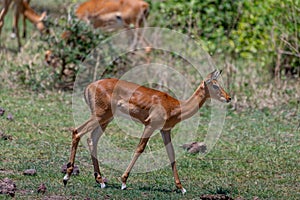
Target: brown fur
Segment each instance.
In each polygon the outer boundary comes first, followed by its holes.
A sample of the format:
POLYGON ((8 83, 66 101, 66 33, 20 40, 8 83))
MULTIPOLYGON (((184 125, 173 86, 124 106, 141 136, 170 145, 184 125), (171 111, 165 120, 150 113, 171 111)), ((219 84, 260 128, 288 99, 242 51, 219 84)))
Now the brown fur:
POLYGON ((194 115, 208 98, 213 98, 224 102, 228 102, 232 99, 217 82, 217 78, 221 73, 215 70, 203 81, 191 97, 185 101, 178 100, 163 92, 118 79, 104 79, 94 82, 87 86, 85 93, 85 99, 91 110, 91 114, 90 119, 73 131, 71 155, 69 160, 70 166, 64 182, 66 184, 71 174, 73 168, 77 146, 80 138, 88 132, 92 132, 88 142, 93 162, 95 172, 97 175, 96 181, 103 184, 97 157, 97 144, 108 123, 114 118, 114 114, 121 114, 130 115, 132 119, 141 123, 145 126, 144 131, 136 150, 132 160, 121 178, 122 182, 122 188, 126 187, 126 182, 130 172, 136 161, 145 148, 150 137, 155 130, 160 130, 171 164, 176 186, 185 194, 185 190, 182 186, 177 173, 174 150, 171 141, 171 129, 178 123, 194 115))
POLYGON ((39 31, 41 32, 46 29, 42 21, 45 17, 46 16, 46 12, 45 12, 40 15, 35 12, 29 5, 29 0, 3 0, 3 8, 1 9, 0 16, 0 33, 1 35, 1 31, 4 24, 4 19, 11 4, 12 3, 14 2, 15 6, 15 11, 13 21, 13 34, 16 34, 16 36, 18 40, 18 46, 20 50, 21 45, 19 33, 18 23, 20 15, 23 15, 23 37, 27 36, 26 35, 26 19, 27 19, 36 26, 39 31))
POLYGON ((113 30, 123 28, 127 28, 131 25, 137 28, 141 26, 143 19, 146 19, 148 15, 149 7, 148 3, 147 3, 142 0, 90 0, 81 4, 78 8, 75 13, 78 18, 90 23, 96 28, 100 28, 109 29, 113 30))

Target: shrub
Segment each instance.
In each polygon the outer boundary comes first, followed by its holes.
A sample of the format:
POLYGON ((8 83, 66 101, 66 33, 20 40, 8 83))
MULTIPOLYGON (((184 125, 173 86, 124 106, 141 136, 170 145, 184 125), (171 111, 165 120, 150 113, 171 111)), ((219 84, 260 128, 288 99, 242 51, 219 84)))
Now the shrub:
POLYGON ((207 0, 199 1, 193 0, 189 1, 177 0, 162 1, 151 2, 151 10, 152 18, 151 25, 166 27, 188 34, 196 39, 203 41, 204 48, 208 50, 210 54, 217 55, 222 60, 230 58, 234 61, 240 59, 249 60, 260 63, 260 70, 267 71, 270 69, 278 76, 283 72, 289 71, 291 75, 295 75, 300 73, 300 63, 299 65, 300 49, 299 42, 300 18, 296 15, 299 11, 299 1, 292 1, 288 0, 278 1, 268 0, 264 1, 254 0, 230 1, 216 0, 207 0))
POLYGON ((63 16, 52 22, 52 19, 48 19, 48 23, 51 28, 50 34, 45 36, 44 36, 43 40, 47 42, 46 62, 52 66, 57 82, 56 86, 62 88, 72 88, 76 77, 78 70, 79 63, 83 62, 92 49, 96 47, 106 36, 98 30, 93 29, 90 25, 77 19, 76 17, 69 13, 67 17, 63 16))

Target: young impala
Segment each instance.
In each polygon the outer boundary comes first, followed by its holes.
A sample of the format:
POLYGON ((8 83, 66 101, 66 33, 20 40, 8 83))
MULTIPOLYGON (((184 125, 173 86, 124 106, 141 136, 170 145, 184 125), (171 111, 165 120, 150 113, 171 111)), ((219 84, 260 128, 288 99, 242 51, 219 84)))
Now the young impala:
POLYGON ((171 130, 176 124, 184 120, 193 116, 209 97, 224 102, 230 102, 231 98, 218 83, 217 79, 221 72, 216 70, 211 73, 201 82, 199 86, 190 98, 184 101, 180 101, 163 92, 121 80, 111 78, 109 79, 104 79, 94 82, 87 86, 84 94, 86 102, 90 108, 91 112, 90 118, 84 123, 77 128, 73 130, 72 139, 72 145, 70 158, 67 167, 67 172, 63 180, 65 186, 69 179, 73 170, 76 151, 80 138, 88 132, 91 132, 90 138, 88 138, 88 143, 94 168, 95 181, 104 188, 105 184, 102 178, 97 157, 97 144, 100 137, 103 133, 109 122, 111 122, 115 113, 120 112, 124 115, 129 115, 134 120, 138 121, 144 125, 144 130, 134 155, 130 163, 121 178, 122 184, 121 189, 125 189, 127 180, 130 172, 138 158, 144 150, 150 137, 155 130, 160 130, 163 140, 171 165, 175 181, 176 187, 185 193, 186 191, 181 184, 177 171, 176 166, 174 150, 171 141, 171 130))

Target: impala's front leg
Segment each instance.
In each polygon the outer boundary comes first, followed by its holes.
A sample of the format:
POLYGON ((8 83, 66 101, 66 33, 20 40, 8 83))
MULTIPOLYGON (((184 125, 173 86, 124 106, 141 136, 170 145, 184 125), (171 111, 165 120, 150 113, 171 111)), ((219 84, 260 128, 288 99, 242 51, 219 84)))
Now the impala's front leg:
POLYGON ((171 131, 165 131, 161 130, 161 133, 168 156, 171 163, 171 167, 172 167, 173 174, 175 181, 176 187, 181 190, 184 195, 186 192, 186 191, 183 187, 180 181, 177 170, 176 165, 174 149, 171 140, 171 134, 170 136, 171 131))
POLYGON ((101 125, 101 129, 100 126, 95 129, 91 134, 91 138, 89 138, 87 139, 87 143, 89 147, 90 152, 93 165, 94 169, 94 173, 95 179, 96 182, 101 185, 101 188, 105 188, 106 186, 103 179, 101 175, 99 164, 97 156, 97 145, 100 137, 101 137, 107 126, 107 124, 103 124, 105 125, 101 125))
POLYGON ((129 165, 124 173, 121 178, 122 184, 121 188, 122 190, 126 189, 126 182, 130 173, 130 172, 132 169, 139 156, 142 154, 148 142, 150 137, 152 134, 154 130, 151 126, 146 126, 144 130, 143 134, 138 145, 136 149, 133 157, 129 165))

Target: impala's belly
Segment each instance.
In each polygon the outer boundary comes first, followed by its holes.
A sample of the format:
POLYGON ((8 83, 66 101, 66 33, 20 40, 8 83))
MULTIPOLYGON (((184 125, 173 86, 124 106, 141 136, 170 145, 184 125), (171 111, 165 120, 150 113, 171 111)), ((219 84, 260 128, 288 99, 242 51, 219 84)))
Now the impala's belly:
POLYGON ((113 107, 113 111, 114 115, 120 116, 139 122, 145 124, 145 120, 149 115, 149 111, 144 109, 142 109, 133 104, 132 104, 123 100, 119 100, 113 107))

